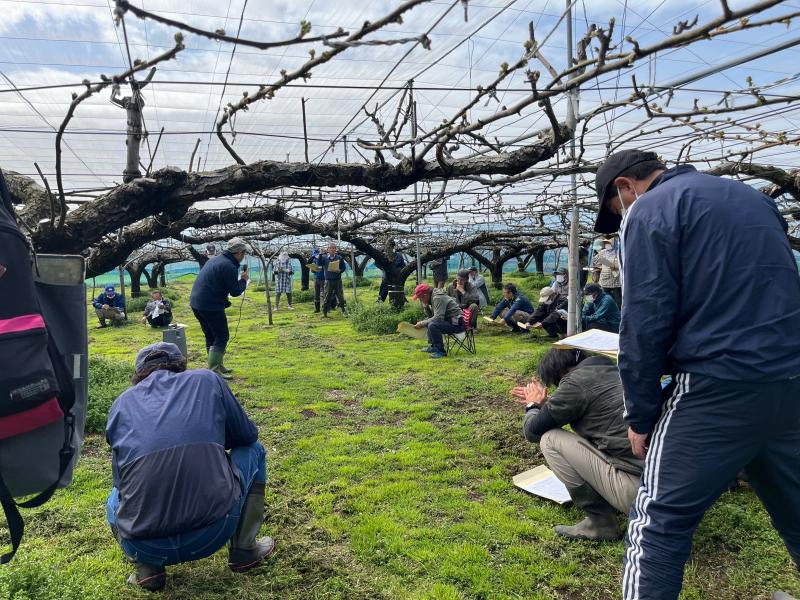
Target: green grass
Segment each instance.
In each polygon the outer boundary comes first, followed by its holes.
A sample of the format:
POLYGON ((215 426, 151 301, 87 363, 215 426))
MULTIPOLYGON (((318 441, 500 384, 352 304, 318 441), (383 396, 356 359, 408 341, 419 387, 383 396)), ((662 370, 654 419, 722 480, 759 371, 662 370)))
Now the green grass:
MULTIPOLYGON (((278 552, 264 567, 241 577, 227 571, 225 550, 205 560, 172 567, 163 599, 253 598, 370 600, 375 599, 607 599, 618 597, 623 544, 570 543, 554 536, 553 525, 577 521, 579 513, 527 495, 512 486, 511 475, 542 462, 539 450, 520 436, 521 410, 509 399, 508 388, 528 376, 549 346, 541 339, 482 329, 477 339, 478 354, 433 361, 417 350, 424 344, 392 335, 359 334, 337 311, 329 321, 321 321, 308 303, 275 314, 275 325, 267 325, 262 293, 244 299, 243 317, 226 362, 236 370, 232 388, 258 425, 268 453, 267 521, 263 530, 278 539, 278 552)), ((123 584, 130 569, 104 523, 104 501, 111 484, 110 452, 101 434, 88 435, 74 483, 41 509, 29 511, 26 538, 13 564, 0 568, 0 597, 20 599, 96 599, 149 597, 123 584)), ((685 586, 684 599, 750 599, 781 588, 800 596, 800 586, 787 554, 760 504, 749 490, 727 493, 707 515, 697 534, 685 586)), ((128 377, 136 349, 160 338, 160 332, 134 323, 119 329, 91 330, 93 414, 102 413, 128 377)), ((203 365, 202 336, 184 301, 176 307, 176 320, 187 324, 191 366, 203 365)), ((516 279, 526 291, 537 289, 536 277, 516 279)), ((233 331, 239 312, 239 299, 228 312, 233 331)), ((188 297, 188 281, 177 285, 184 299, 188 297)), ((371 303, 371 290, 361 291, 360 299, 371 303)))

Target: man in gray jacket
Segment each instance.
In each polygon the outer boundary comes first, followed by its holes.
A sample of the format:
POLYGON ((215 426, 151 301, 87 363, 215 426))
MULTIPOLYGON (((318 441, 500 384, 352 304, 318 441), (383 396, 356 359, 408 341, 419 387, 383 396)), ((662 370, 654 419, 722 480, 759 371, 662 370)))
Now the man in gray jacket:
POLYGON ((526 386, 514 388, 512 394, 518 402, 527 406, 523 431, 527 440, 538 443, 549 467, 567 488, 575 506, 586 513, 586 519, 573 526, 556 526, 555 533, 571 539, 616 540, 621 538, 616 511, 627 514, 636 495, 644 461, 635 457, 627 438, 627 427, 623 418, 622 388, 616 366, 610 359, 600 356, 587 357, 582 351, 554 349, 543 356, 538 368, 539 379, 535 378, 526 386), (551 396, 547 396, 547 386, 555 386, 558 390, 551 396), (561 429, 569 423, 572 432, 561 429))
POLYGON ((429 318, 415 324, 416 329, 427 328, 429 346, 421 351, 430 353, 431 358, 438 359, 446 356, 443 338, 443 334, 456 334, 465 332, 463 312, 454 299, 442 289, 437 288, 432 290, 429 285, 424 283, 416 286, 412 300, 419 300, 429 318))

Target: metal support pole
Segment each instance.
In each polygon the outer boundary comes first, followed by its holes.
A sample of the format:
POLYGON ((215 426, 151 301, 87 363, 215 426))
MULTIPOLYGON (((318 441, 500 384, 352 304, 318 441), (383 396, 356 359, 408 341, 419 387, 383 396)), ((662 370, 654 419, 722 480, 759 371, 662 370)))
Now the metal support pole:
MULTIPOLYGON (((414 99, 413 88, 413 80, 409 80, 408 84, 409 88, 409 105, 412 115, 411 121, 412 133, 412 137, 413 141, 411 147, 412 165, 416 165, 416 154, 415 150, 417 134, 417 116, 416 103, 414 99)), ((420 252, 420 225, 417 221, 415 241, 417 270, 416 274, 417 284, 421 283, 423 278, 422 273, 422 264, 420 252)), ((414 201, 416 207, 418 204, 418 185, 416 180, 413 185, 414 201)))
MULTIPOLYGON (((352 273, 351 273, 353 292, 353 302, 356 303, 357 301, 356 267, 356 259, 353 245, 351 244, 351 255, 352 273)), ((343 135, 345 163, 348 163, 348 151, 347 136, 343 135)), ((349 186, 347 187, 348 195, 348 202, 350 197, 349 190, 349 186)), ((341 241, 340 232, 339 235, 339 241, 341 241)))
MULTIPOLYGON (((579 214, 577 192, 577 178, 574 172, 570 176, 571 189, 570 194, 573 204, 569 240, 569 255, 568 268, 569 274, 567 335, 573 335, 578 332, 578 325, 581 291, 579 287, 581 271, 579 261, 578 230, 579 214)), ((570 142, 570 156, 574 164, 576 149, 574 133, 577 121, 576 117, 579 91, 568 91, 567 125, 573 132, 570 142)), ((567 68, 571 67, 573 60, 573 37, 572 4, 571 0, 566 0, 567 10, 566 20, 567 26, 567 68)))

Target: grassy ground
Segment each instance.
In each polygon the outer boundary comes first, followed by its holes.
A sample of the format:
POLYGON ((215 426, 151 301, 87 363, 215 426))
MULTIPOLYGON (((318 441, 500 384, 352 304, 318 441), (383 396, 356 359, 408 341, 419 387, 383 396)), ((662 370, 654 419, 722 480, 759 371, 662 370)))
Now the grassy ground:
MULTIPOLYGON (((601 599, 618 597, 623 544, 569 543, 554 536, 553 525, 576 520, 579 513, 527 495, 511 486, 511 475, 542 462, 538 449, 520 437, 521 411, 509 398, 508 389, 531 373, 548 344, 534 337, 482 330, 478 338, 478 354, 433 361, 417 350, 423 344, 393 335, 379 337, 355 333, 338 312, 331 321, 321 321, 306 302, 293 312, 276 312, 274 327, 267 325, 262 294, 252 294, 244 300, 241 323, 226 363, 237 371, 231 387, 259 426, 267 450, 269 472, 266 532, 278 539, 278 550, 270 562, 252 574, 236 576, 227 570, 225 551, 205 560, 171 568, 164 598, 400 599, 523 598, 601 599)), ((73 485, 41 509, 30 512, 24 545, 11 565, 0 568, 0 596, 21 599, 97 599, 146 597, 123 583, 130 569, 104 523, 104 500, 110 485, 110 453, 101 435, 88 435, 73 485)), ((710 512, 697 533, 683 599, 739 599, 764 597, 769 590, 782 588, 800 595, 800 581, 793 572, 786 552, 762 508, 749 490, 727 493, 710 512)), ((139 325, 90 332, 90 353, 131 364, 135 350, 161 337, 159 333, 139 325)), ((178 284, 177 320, 189 324, 190 365, 200 367, 204 361, 201 333, 187 306, 188 284, 178 284)), ((117 392, 96 382, 95 402, 117 392)), ((371 302, 377 290, 359 289, 360 296, 371 302)), ((235 327, 239 304, 236 300, 228 315, 235 327)), ((531 291, 542 282, 519 280, 531 291)))

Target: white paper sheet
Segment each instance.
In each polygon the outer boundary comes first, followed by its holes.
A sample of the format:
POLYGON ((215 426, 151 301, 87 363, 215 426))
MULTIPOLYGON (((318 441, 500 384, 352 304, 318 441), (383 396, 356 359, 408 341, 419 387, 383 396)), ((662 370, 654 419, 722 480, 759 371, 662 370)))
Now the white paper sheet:
POLYGON ((527 492, 556 502, 560 504, 565 504, 571 500, 567 489, 561 481, 543 464, 530 470, 514 476, 512 480, 516 486, 527 492))
POLYGON ((555 347, 579 349, 584 351, 600 353, 606 355, 616 358, 619 351, 619 334, 593 329, 564 339, 553 344, 555 347))

